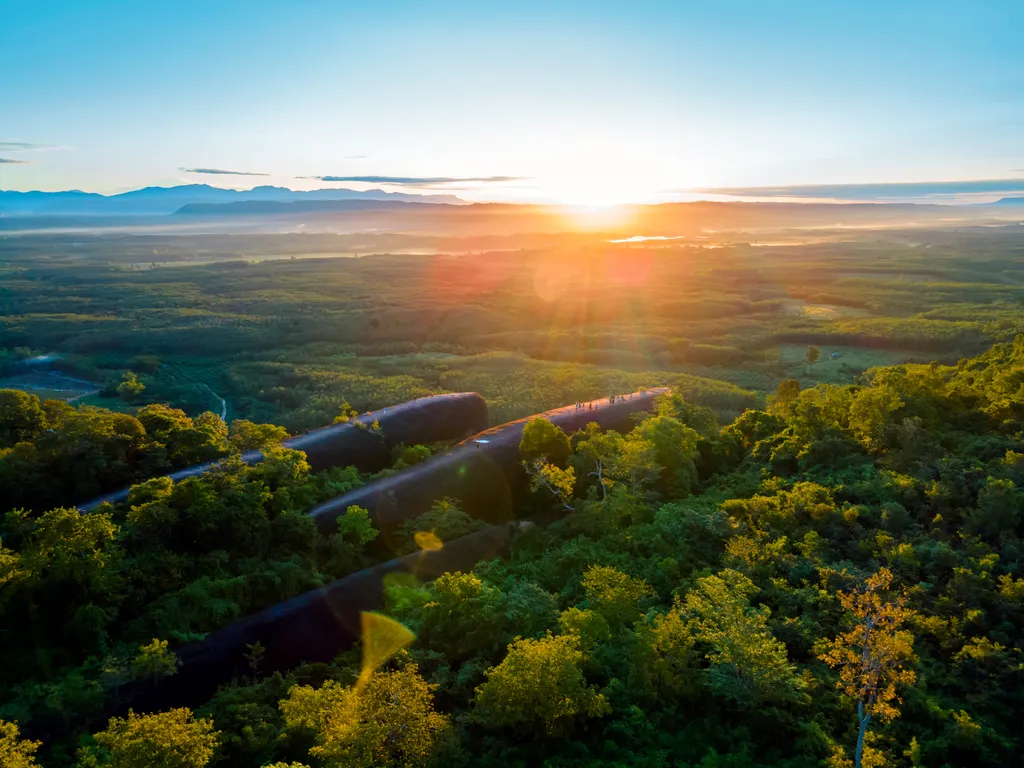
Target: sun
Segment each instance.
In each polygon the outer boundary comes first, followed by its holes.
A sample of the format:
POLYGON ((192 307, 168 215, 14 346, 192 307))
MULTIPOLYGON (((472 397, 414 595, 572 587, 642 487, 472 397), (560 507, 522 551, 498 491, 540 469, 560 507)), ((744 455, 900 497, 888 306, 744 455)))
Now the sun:
POLYGON ((543 198, 554 202, 560 206, 562 215, 571 226, 582 231, 618 231, 629 226, 635 214, 635 203, 656 202, 658 188, 655 181, 635 175, 598 175, 592 172, 582 172, 538 180, 538 187, 543 198))
POLYGON ((570 175, 547 178, 540 181, 539 185, 542 195, 564 205, 593 207, 612 206, 634 203, 651 202, 658 192, 657 186, 653 181, 638 176, 602 175, 584 172, 570 175))
POLYGON ((556 174, 546 175, 537 179, 537 184, 541 197, 561 205, 572 206, 603 207, 658 202, 660 192, 664 187, 664 180, 635 168, 614 170, 602 169, 598 171, 593 166, 567 169, 560 169, 556 174))
POLYGON ((564 205, 560 207, 560 212, 563 219, 574 229, 585 232, 617 232, 630 225, 635 216, 635 209, 630 206, 621 204, 603 205, 578 205, 564 205))

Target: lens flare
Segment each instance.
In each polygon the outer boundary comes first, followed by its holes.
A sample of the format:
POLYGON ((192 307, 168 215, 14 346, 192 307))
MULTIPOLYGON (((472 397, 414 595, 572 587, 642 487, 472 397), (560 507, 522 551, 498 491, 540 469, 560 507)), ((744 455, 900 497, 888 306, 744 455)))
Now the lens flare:
POLYGON ((374 672, 397 653, 415 641, 415 634, 399 622, 389 617, 373 612, 361 612, 361 625, 363 645, 363 657, 360 675, 356 685, 357 692, 368 682, 374 672))
POLYGON ((414 535, 414 540, 418 548, 422 551, 437 551, 443 549, 443 542, 433 531, 417 531, 414 535))

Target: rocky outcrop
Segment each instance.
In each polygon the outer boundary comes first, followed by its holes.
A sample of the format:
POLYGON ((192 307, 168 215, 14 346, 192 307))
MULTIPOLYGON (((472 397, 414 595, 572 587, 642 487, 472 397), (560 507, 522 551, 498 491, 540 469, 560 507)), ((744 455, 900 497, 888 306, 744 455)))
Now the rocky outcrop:
MULTIPOLYGON (((388 579, 410 574, 423 583, 448 572, 469 570, 480 561, 506 554, 515 531, 530 522, 511 522, 513 495, 525 487, 527 478, 519 460, 518 446, 526 423, 539 415, 571 434, 593 421, 605 429, 629 429, 634 414, 652 409, 655 398, 668 390, 660 389, 560 408, 483 431, 430 460, 310 509, 319 527, 329 533, 337 516, 354 503, 369 509, 376 524, 386 531, 428 509, 437 497, 460 497, 468 511, 480 518, 503 521, 439 547, 392 559, 266 609, 211 634, 202 641, 175 650, 181 665, 175 675, 162 681, 138 684, 125 690, 110 713, 117 714, 131 707, 143 711, 195 705, 208 699, 220 685, 241 676, 252 675, 251 647, 258 642, 263 649, 258 674, 291 668, 305 662, 328 662, 359 639, 362 612, 381 608, 388 579)), ((406 442, 424 442, 414 437, 434 428, 438 413, 406 408, 412 403, 377 413, 384 431, 384 418, 395 419, 394 435, 402 434, 406 442)), ((325 429, 295 439, 309 440, 301 450, 323 450, 324 460, 332 460, 334 439, 325 429)), ((452 397, 453 418, 467 418, 474 413, 470 395, 452 397)))
POLYGON ((239 676, 253 676, 250 647, 258 642, 264 649, 256 671, 260 674, 292 668, 304 662, 328 662, 359 639, 361 612, 377 610, 382 606, 387 580, 398 575, 411 575, 422 582, 431 581, 446 572, 469 571, 477 562, 505 554, 517 525, 498 525, 446 543, 439 549, 420 552, 386 562, 337 580, 324 587, 298 596, 234 623, 209 635, 203 641, 175 649, 180 663, 176 674, 157 683, 145 683, 123 691, 111 714, 125 711, 129 706, 144 711, 180 706, 194 706, 208 699, 219 686, 239 676))
POLYGON ((491 428, 463 441, 447 451, 395 475, 381 479, 313 507, 310 511, 320 529, 327 534, 333 532, 336 519, 353 504, 368 509, 376 526, 387 534, 403 522, 427 511, 435 500, 445 497, 458 497, 467 513, 495 524, 513 519, 513 499, 527 486, 527 477, 520 463, 518 448, 526 422, 538 417, 546 418, 569 434, 584 428, 590 422, 595 422, 604 429, 630 429, 633 414, 651 410, 655 398, 666 393, 667 389, 654 389, 616 397, 614 403, 608 398, 584 403, 582 408, 571 405, 491 428))
MULTIPOLYGON (((357 416, 346 423, 333 424, 285 440, 283 446, 304 452, 313 471, 319 471, 337 466, 354 466, 366 472, 378 471, 390 464, 391 450, 398 444, 414 445, 461 439, 486 428, 488 419, 486 402, 477 393, 452 393, 421 398, 357 416)), ((105 502, 117 503, 127 500, 130 486, 78 505, 80 511, 87 512, 105 502)), ((208 471, 218 464, 214 461, 180 470, 166 475, 176 482, 208 471)), ((263 454, 258 451, 249 451, 242 455, 243 461, 251 464, 263 460, 263 454)))

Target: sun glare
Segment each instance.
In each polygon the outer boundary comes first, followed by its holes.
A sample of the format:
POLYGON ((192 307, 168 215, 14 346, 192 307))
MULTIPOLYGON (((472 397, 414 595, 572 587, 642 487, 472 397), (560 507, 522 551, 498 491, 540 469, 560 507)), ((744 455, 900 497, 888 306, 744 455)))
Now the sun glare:
POLYGON ((661 187, 656 179, 633 175, 625 176, 620 174, 596 175, 582 170, 578 173, 538 180, 542 195, 564 205, 595 207, 655 202, 661 187))
POLYGON ((567 223, 576 229, 584 231, 601 231, 618 230, 629 225, 633 215, 633 211, 629 206, 619 205, 568 205, 561 209, 562 215, 567 223))

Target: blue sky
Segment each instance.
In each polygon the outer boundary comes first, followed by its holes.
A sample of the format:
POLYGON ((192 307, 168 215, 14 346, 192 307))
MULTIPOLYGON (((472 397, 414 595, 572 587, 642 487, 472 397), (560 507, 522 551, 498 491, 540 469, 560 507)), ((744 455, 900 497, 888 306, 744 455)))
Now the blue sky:
POLYGON ((453 192, 469 199, 556 199, 579 203, 686 198, 694 189, 741 195, 749 188, 936 181, 1024 178, 1024 2, 918 0, 647 2, 279 2, 166 2, 0 1, 0 159, 0 188, 115 192, 151 184, 202 182, 238 187, 270 183, 302 188, 327 186, 378 187, 453 192), (241 171, 262 176, 192 173, 182 169, 241 171))

